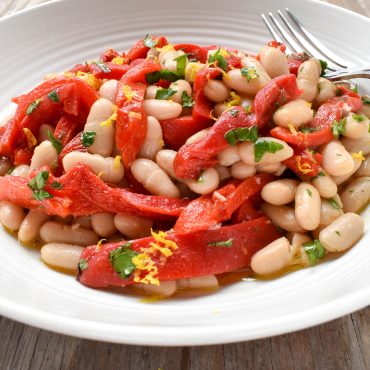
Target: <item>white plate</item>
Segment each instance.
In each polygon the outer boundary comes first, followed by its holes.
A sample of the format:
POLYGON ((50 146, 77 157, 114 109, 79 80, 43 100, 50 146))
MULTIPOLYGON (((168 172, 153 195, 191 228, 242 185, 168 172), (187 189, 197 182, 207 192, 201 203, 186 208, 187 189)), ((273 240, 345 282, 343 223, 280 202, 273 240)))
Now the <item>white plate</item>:
MULTIPOLYGON (((242 281, 210 295, 188 299, 175 299, 149 304, 142 303, 138 298, 86 288, 70 277, 46 268, 40 261, 38 253, 20 246, 6 232, 0 232, 0 314, 37 327, 75 336, 122 343, 154 345, 195 345, 233 342, 270 336, 308 327, 333 319, 370 304, 370 273, 369 232, 355 248, 336 260, 294 273, 272 281, 242 281)), ((208 44, 222 44, 255 51, 270 38, 260 20, 259 13, 288 6, 314 34, 344 58, 366 60, 370 46, 370 20, 345 10, 321 3, 310 1, 237 0, 229 1, 204 0, 200 1, 148 0, 143 1, 95 0, 69 0, 43 5, 0 21, 1 88, 0 107, 7 107, 10 98, 39 83, 45 73, 63 70, 75 63, 92 59, 109 45, 123 51, 146 33, 167 35, 172 42, 190 42, 208 44)), ((369 211, 365 219, 369 229, 369 211)))

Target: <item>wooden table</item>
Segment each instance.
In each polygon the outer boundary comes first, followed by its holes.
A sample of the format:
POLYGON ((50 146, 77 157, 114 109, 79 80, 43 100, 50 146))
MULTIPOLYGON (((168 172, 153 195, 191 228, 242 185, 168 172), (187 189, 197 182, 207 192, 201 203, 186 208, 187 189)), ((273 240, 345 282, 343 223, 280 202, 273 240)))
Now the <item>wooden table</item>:
MULTIPOLYGON (((263 370, 274 369, 317 369, 334 370, 352 369, 356 370, 370 369, 370 306, 356 313, 317 327, 290 334, 263 340, 234 344, 198 347, 146 347, 111 344, 69 337, 37 329, 12 321, 0 316, 0 370, 30 369, 77 369, 87 369, 156 370, 160 368, 164 370, 220 370, 259 369, 263 370)), ((370 16, 370 0, 329 0, 328 2, 348 8, 364 15, 370 16)), ((0 15, 39 3, 46 0, 0 0, 0 15)))

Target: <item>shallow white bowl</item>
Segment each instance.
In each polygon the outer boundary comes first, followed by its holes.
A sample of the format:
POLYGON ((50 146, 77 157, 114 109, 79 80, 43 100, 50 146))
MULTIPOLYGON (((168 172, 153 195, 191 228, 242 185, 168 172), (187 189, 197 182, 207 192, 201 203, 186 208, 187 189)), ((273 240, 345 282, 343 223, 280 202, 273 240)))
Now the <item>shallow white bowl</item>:
MULTIPOLYGON (((39 253, 18 245, 12 237, 0 230, 0 314, 25 323, 69 335, 122 343, 153 345, 197 345, 233 342, 270 336, 308 327, 333 319, 370 304, 370 272, 369 233, 350 251, 336 260, 290 274, 272 281, 242 281, 210 295, 187 299, 174 299, 151 304, 143 303, 136 297, 89 289, 77 283, 75 279, 49 269, 40 262, 39 253)), ((370 47, 370 20, 345 10, 318 2, 286 0, 226 1, 204 0, 200 1, 150 0, 121 1, 117 0, 69 0, 50 3, 7 18, 0 21, 1 88, 0 107, 8 107, 10 98, 19 94, 37 84, 46 73, 64 70, 73 64, 94 58, 108 46, 124 51, 135 41, 147 33, 167 35, 172 42, 190 42, 206 44, 221 44, 254 51, 270 39, 260 19, 260 12, 289 7, 317 37, 343 57, 355 61, 366 61, 370 47)), ((368 230, 369 226, 369 211, 365 216, 368 230)))

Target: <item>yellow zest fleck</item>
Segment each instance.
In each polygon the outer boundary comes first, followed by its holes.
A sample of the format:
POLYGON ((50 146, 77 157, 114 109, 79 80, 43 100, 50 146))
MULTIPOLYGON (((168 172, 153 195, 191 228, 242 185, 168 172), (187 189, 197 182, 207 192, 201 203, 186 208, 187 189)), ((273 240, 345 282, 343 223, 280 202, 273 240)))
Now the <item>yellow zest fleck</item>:
POLYGON ((122 88, 123 93, 127 101, 128 102, 132 101, 133 98, 136 97, 136 94, 129 85, 124 85, 122 88))
POLYGON ((29 149, 30 148, 31 148, 37 144, 37 141, 35 137, 31 131, 27 128, 23 128, 23 131, 26 136, 29 149))
POLYGON ((142 119, 142 114, 137 112, 130 111, 128 114, 130 118, 141 119, 142 119))
POLYGON ((94 76, 94 75, 90 73, 86 73, 81 71, 78 71, 76 75, 76 76, 84 81, 96 90, 100 90, 99 89, 103 82, 99 79, 94 76))
POLYGON ((220 48, 219 55, 220 55, 226 58, 227 57, 231 56, 230 55, 228 51, 226 49, 220 48))
POLYGON ((95 249, 96 251, 100 250, 102 243, 108 239, 100 239, 97 244, 95 249))
POLYGON ((210 113, 210 118, 214 120, 215 121, 217 121, 218 118, 214 115, 214 111, 213 109, 210 113))
POLYGON ((148 250, 153 253, 156 251, 158 251, 166 257, 170 257, 173 253, 172 252, 178 248, 178 247, 175 241, 169 240, 166 239, 167 235, 164 231, 160 231, 156 233, 152 230, 151 229, 151 234, 155 241, 150 243, 151 248, 148 250), (163 244, 163 246, 160 245, 163 244))
POLYGON ((362 161, 363 161, 367 158, 365 158, 362 151, 360 151, 356 153, 356 152, 351 153, 351 154, 354 159, 358 159, 362 161))
POLYGON ((301 159, 300 157, 296 157, 296 160, 297 166, 300 172, 303 172, 301 173, 306 174, 312 171, 311 165, 309 163, 305 163, 301 164, 301 159))
POLYGON ((125 61, 123 57, 118 56, 118 57, 113 58, 111 62, 115 64, 120 65, 124 64, 124 60, 125 61))
POLYGON ((298 133, 296 129, 293 125, 294 124, 288 123, 288 127, 290 131, 293 135, 297 135, 298 133))
POLYGON ((102 171, 98 173, 97 177, 100 178, 101 178, 101 177, 104 173, 104 171, 102 171))
POLYGON ((121 161, 121 157, 122 156, 118 155, 114 158, 114 168, 115 170, 119 170, 121 161))
POLYGON ((197 74, 203 67, 204 66, 196 62, 190 62, 189 64, 188 62, 187 72, 186 72, 188 79, 193 83, 197 74))
POLYGON ((160 147, 164 147, 165 143, 163 139, 161 139, 160 142, 160 147))
POLYGON ((157 277, 158 273, 158 269, 154 262, 148 253, 144 252, 132 258, 132 262, 136 267, 134 274, 134 282, 138 282, 146 284, 161 285, 157 277), (141 278, 142 272, 145 272, 145 276, 141 278))
POLYGON ((100 125, 102 127, 108 127, 112 125, 112 123, 116 121, 117 117, 117 113, 115 112, 106 120, 101 122, 100 125))
POLYGON ((75 77, 75 74, 71 72, 65 72, 63 73, 64 77, 70 78, 75 77))
POLYGON ((307 106, 311 108, 312 107, 312 103, 308 102, 306 102, 307 106))
POLYGON ((160 48, 156 48, 157 51, 161 52, 165 52, 175 50, 175 49, 172 44, 167 44, 169 45, 166 45, 160 48))
POLYGON ((232 92, 231 90, 230 95, 226 103, 226 107, 228 107, 237 106, 241 104, 241 97, 233 91, 232 92))

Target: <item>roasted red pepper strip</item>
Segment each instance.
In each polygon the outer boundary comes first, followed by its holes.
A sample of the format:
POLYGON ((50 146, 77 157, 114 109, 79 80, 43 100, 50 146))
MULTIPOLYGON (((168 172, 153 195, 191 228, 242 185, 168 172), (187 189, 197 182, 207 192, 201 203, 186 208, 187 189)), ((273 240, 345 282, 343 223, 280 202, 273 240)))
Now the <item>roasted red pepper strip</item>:
POLYGON ((283 43, 279 42, 275 40, 273 40, 267 43, 268 46, 273 47, 278 49, 283 53, 285 53, 286 49, 286 45, 283 43))
POLYGON ((110 48, 101 54, 99 59, 103 62, 111 62, 114 58, 121 57, 126 61, 125 59, 126 57, 125 53, 120 53, 115 50, 111 48, 110 48))
POLYGON ((202 63, 207 63, 208 56, 208 52, 207 48, 198 45, 192 44, 177 44, 175 45, 174 46, 175 50, 181 50, 188 54, 188 59, 193 60, 191 59, 195 59, 198 61, 202 63))
POLYGON ((207 230, 222 222, 229 220, 234 212, 251 196, 261 191, 262 187, 275 178, 271 175, 265 174, 261 174, 248 178, 237 185, 229 184, 211 194, 204 195, 190 202, 181 214, 176 223, 174 229, 178 233, 182 233, 195 232, 201 230, 207 230))
POLYGON ((303 53, 294 53, 289 55, 288 56, 288 66, 290 73, 297 75, 298 74, 298 70, 301 64, 306 61, 309 60, 309 56, 307 54, 303 53))
POLYGON ((283 162, 286 166, 296 173, 298 177, 305 181, 309 180, 310 178, 315 177, 323 170, 321 168, 322 156, 320 153, 316 153, 311 150, 307 149, 302 149, 304 150, 298 148, 294 151, 294 155, 283 162))
POLYGON ((105 62, 104 64, 107 68, 106 72, 97 64, 93 63, 89 65, 90 73, 91 73, 98 78, 103 79, 114 79, 118 80, 121 79, 124 74, 126 74, 131 67, 127 64, 122 64, 122 65, 110 62, 105 62))
POLYGON ((99 212, 106 211, 112 213, 129 213, 144 217, 164 219, 178 216, 182 211, 189 201, 161 196, 156 196, 136 194, 121 188, 114 188, 109 186, 101 180, 85 165, 78 165, 59 178, 49 175, 48 184, 57 181, 62 185, 62 189, 55 189, 48 185, 45 187, 45 190, 52 194, 53 198, 38 201, 33 198, 31 189, 28 186, 28 180, 17 176, 10 176, 0 177, 0 200, 7 200, 31 209, 42 207, 45 212, 52 215, 58 215, 64 217, 68 215, 90 215, 99 212))
MULTIPOLYGON (((281 235, 265 216, 252 221, 230 226, 225 226, 215 230, 201 231, 194 233, 180 235, 176 233, 168 234, 166 239, 175 241, 178 248, 163 262, 163 254, 153 255, 152 259, 158 269, 157 278, 162 281, 224 273, 249 266, 252 255, 281 235), (228 241, 231 240, 232 245, 228 247, 216 246, 211 243, 228 241)), ((96 288, 101 288, 109 286, 125 286, 133 283, 133 274, 127 279, 121 278, 114 270, 109 258, 110 252, 119 248, 123 243, 102 244, 98 247, 94 246, 88 247, 83 251, 81 258, 87 262, 87 267, 79 273, 78 280, 85 285, 96 288)), ((131 248, 139 253, 144 249, 150 247, 150 243, 155 240, 151 237, 132 241, 131 248)))
POLYGON ((240 223, 244 221, 250 221, 260 217, 263 216, 263 212, 256 207, 256 203, 261 203, 261 198, 260 193, 257 193, 249 198, 236 210, 232 216, 231 220, 232 224, 236 224, 240 223))
MULTIPOLYGON (((149 47, 145 46, 144 41, 144 39, 141 39, 128 51, 127 56, 130 61, 140 58, 146 58, 147 54, 150 49, 149 47)), ((152 37, 153 40, 156 41, 156 47, 160 48, 168 44, 166 37, 162 36, 158 36, 160 37, 152 37)))
POLYGON ((54 133, 55 138, 61 141, 63 147, 69 143, 75 136, 78 133, 82 131, 85 123, 80 117, 65 114, 59 121, 56 126, 54 133))

